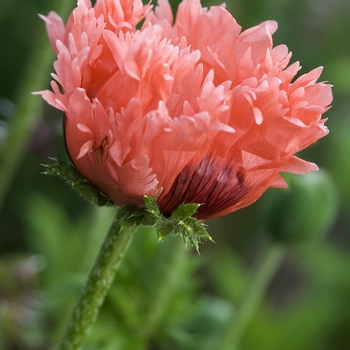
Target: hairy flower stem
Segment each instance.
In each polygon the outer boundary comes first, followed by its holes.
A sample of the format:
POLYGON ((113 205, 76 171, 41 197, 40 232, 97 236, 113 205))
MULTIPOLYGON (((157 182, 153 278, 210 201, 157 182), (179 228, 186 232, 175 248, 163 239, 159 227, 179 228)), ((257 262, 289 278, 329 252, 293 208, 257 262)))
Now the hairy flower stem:
POLYGON ((138 227, 134 226, 127 228, 123 228, 120 220, 117 220, 117 214, 113 220, 90 273, 88 279, 72 314, 65 333, 57 350, 76 350, 80 349, 97 318, 99 310, 114 279, 117 270, 121 262, 128 247, 134 232, 138 227))
POLYGON ((281 246, 273 245, 269 249, 256 272, 252 277, 252 280, 237 312, 229 325, 220 350, 238 350, 240 341, 260 302, 264 294, 284 255, 284 251, 281 246))
POLYGON ((186 261, 186 256, 187 252, 185 248, 183 239, 178 236, 173 238, 169 237, 159 244, 161 245, 157 258, 154 265, 152 283, 146 297, 148 307, 145 311, 142 323, 141 335, 144 341, 144 344, 147 344, 161 322, 164 315, 167 311, 168 307, 173 295, 182 270, 181 268, 186 261))
MULTIPOLYGON (((32 53, 28 60, 25 70, 19 83, 15 101, 15 111, 11 118, 8 128, 6 138, 3 144, 4 146, 0 153, 0 210, 6 194, 10 187, 13 176, 18 167, 24 153, 24 148, 27 143, 33 129, 34 125, 38 118, 43 101, 37 97, 31 95, 31 92, 42 89, 48 81, 53 59, 53 53, 49 41, 45 38, 45 34, 41 28, 41 34, 36 38, 32 53)), ((65 19, 74 4, 74 0, 60 0, 55 2, 59 12, 65 19)), ((44 25, 40 23, 42 28, 44 25)))

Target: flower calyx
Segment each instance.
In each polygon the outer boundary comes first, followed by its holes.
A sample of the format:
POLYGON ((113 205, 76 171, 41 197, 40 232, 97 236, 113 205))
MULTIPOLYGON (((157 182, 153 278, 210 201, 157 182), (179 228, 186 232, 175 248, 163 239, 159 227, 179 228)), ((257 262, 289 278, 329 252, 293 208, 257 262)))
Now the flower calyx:
POLYGON ((181 235, 185 243, 189 242, 199 253, 199 244, 202 239, 213 241, 206 229, 206 225, 201 221, 193 217, 193 216, 201 205, 196 203, 188 203, 182 204, 167 217, 162 214, 158 206, 156 199, 150 196, 144 195, 144 208, 138 208, 132 205, 128 205, 117 207, 113 202, 81 176, 74 166, 67 162, 54 159, 52 164, 44 165, 45 169, 44 174, 57 176, 62 179, 78 192, 81 196, 99 206, 114 206, 119 209, 116 218, 120 221, 123 228, 134 226, 143 226, 155 228, 159 241, 161 241, 168 236, 174 236, 181 235))
POLYGON ((74 189, 83 197, 88 200, 100 207, 103 206, 114 206, 115 204, 111 201, 105 195, 92 185, 91 185, 89 181, 82 177, 75 167, 68 162, 59 160, 54 158, 50 158, 53 160, 53 164, 43 164, 46 170, 42 173, 48 175, 53 175, 59 177, 67 183, 74 189))

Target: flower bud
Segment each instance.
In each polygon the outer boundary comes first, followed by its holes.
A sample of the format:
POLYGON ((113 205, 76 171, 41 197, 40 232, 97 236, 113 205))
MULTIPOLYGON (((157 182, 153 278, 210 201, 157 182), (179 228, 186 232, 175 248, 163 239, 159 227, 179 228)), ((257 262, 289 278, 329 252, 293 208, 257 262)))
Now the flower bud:
POLYGON ((261 203, 263 206, 261 211, 264 228, 271 237, 278 242, 289 243, 295 243, 307 241, 321 237, 327 231, 334 220, 337 210, 337 199, 336 188, 330 175, 325 171, 314 172, 301 176, 292 176, 289 188, 278 191, 272 190, 266 194, 265 200, 261 203))

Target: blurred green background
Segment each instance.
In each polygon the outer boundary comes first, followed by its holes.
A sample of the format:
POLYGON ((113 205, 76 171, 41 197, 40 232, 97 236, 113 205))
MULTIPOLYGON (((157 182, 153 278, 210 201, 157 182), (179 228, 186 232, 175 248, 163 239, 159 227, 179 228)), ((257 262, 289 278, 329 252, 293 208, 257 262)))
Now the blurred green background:
MULTIPOLYGON (((264 252, 271 243, 266 232, 274 239, 288 241, 287 253, 242 340, 241 350, 341 350, 350 349, 350 47, 350 2, 346 0, 229 0, 226 6, 244 29, 268 19, 278 20, 279 28, 274 37, 274 44, 286 43, 293 54, 292 61, 301 61, 304 73, 320 65, 325 67, 321 79, 334 85, 333 107, 327 114, 330 134, 302 154, 303 158, 317 163, 322 170, 316 177, 290 177, 291 190, 269 190, 259 201, 247 208, 222 218, 208 222, 210 234, 217 244, 207 242, 201 246, 201 256, 173 239, 169 239, 159 244, 153 230, 140 229, 134 239, 85 349, 186 349, 216 350, 246 288, 250 276, 257 268, 264 252), (161 286, 167 283, 172 293, 162 297, 161 286), (308 232, 314 236, 304 244, 299 242, 308 232)), ((97 209, 85 201, 58 179, 42 175, 42 163, 49 163, 48 156, 67 160, 62 137, 62 114, 42 104, 27 127, 19 162, 12 165, 15 170, 6 192, 0 215, 0 350, 30 350, 49 349, 59 337, 113 214, 111 209, 97 209)), ((38 71, 27 74, 27 64, 44 44, 48 47, 44 25, 37 15, 57 8, 61 2, 38 0, 0 0, 0 150, 3 154, 13 149, 7 138, 15 116, 21 125, 22 95, 37 103, 41 99, 26 90, 40 73, 40 59, 36 58, 38 71)), ((47 85, 32 88, 43 89, 48 86, 49 72, 44 71, 47 85)), ((0 172, 5 172, 5 164, 0 163, 0 172)), ((208 6, 216 4, 207 0, 204 5, 208 6)))

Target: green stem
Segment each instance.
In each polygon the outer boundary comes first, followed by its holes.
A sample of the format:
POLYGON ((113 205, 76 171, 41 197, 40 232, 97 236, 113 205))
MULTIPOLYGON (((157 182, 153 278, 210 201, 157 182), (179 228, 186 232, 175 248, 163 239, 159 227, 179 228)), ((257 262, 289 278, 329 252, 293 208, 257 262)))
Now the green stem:
MULTIPOLYGON (((10 187, 13 176, 17 169, 24 154, 24 148, 27 143, 37 119, 40 114, 40 110, 43 104, 43 100, 37 96, 30 95, 33 91, 42 90, 47 84, 52 68, 52 62, 54 57, 53 52, 48 40, 43 23, 42 25, 41 34, 36 38, 32 53, 27 62, 22 78, 19 82, 15 101, 14 102, 16 107, 15 112, 8 127, 7 135, 0 156, 0 209, 7 193, 10 187)), ((68 14, 74 4, 73 0, 60 0, 56 2, 59 7, 58 11, 61 16, 65 18, 68 14)))
POLYGON ((245 296, 238 310, 229 326, 225 336, 220 350, 238 350, 240 341, 249 323, 253 317, 256 309, 261 301, 266 290, 284 255, 284 251, 282 247, 274 245, 269 248, 269 249, 262 261, 260 266, 253 276, 251 283, 245 296))
POLYGON ((101 247, 88 278, 87 282, 83 290, 76 306, 72 314, 65 333, 57 350, 80 350, 82 345, 89 333, 98 315, 99 310, 114 279, 117 270, 121 262, 128 247, 136 227, 122 228, 120 220, 117 220, 117 214, 112 222, 105 239, 101 247))
POLYGON ((180 236, 172 238, 168 236, 164 241, 159 243, 161 246, 157 257, 155 261, 152 275, 151 285, 146 297, 148 309, 144 311, 141 334, 145 344, 147 344, 149 340, 157 329, 162 321, 164 315, 167 311, 168 307, 173 295, 182 270, 181 268, 186 260, 185 257, 186 251, 184 243, 180 236))

